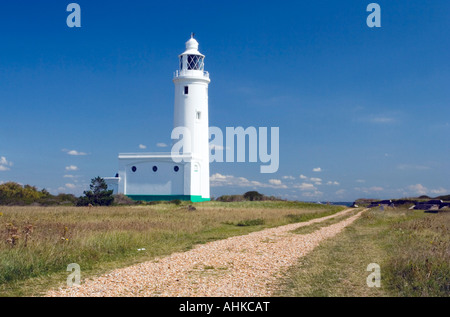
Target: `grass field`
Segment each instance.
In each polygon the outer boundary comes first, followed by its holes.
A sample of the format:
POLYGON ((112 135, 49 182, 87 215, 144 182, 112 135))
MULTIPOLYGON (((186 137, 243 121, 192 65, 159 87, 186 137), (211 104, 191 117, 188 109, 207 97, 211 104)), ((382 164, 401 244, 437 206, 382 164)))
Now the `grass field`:
POLYGON ((193 204, 197 210, 189 211, 185 202, 180 205, 164 203, 146 206, 111 207, 0 207, 0 296, 38 296, 51 287, 63 286, 69 273, 65 271, 69 263, 78 263, 81 268, 82 278, 94 276, 115 268, 126 266, 175 252, 188 250, 195 245, 280 225, 305 221, 315 218, 329 215, 345 209, 341 206, 329 206, 303 203, 274 201, 222 203, 213 201, 193 204))
MULTIPOLYGON (((313 297, 328 296, 369 296, 446 297, 450 296, 450 212, 435 214, 427 214, 421 211, 412 211, 405 209, 389 209, 383 212, 375 208, 365 212, 356 222, 333 239, 326 240, 310 254, 299 260, 298 264, 290 269, 278 286, 278 296, 309 296, 313 297), (371 273, 366 270, 369 263, 376 263, 380 266, 381 280, 381 287, 367 287, 366 279, 371 273)), ((303 234, 309 232, 307 227, 296 233, 303 234)))

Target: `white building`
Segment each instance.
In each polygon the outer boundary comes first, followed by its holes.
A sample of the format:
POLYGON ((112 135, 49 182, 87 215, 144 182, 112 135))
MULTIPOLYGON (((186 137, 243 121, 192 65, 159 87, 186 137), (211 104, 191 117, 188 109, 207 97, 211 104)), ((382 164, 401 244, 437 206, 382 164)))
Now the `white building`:
POLYGON ((191 136, 190 152, 186 154, 185 147, 183 153, 176 155, 170 153, 119 153, 119 173, 114 177, 104 177, 108 185, 116 193, 122 193, 136 200, 154 201, 159 200, 189 200, 194 202, 210 200, 209 167, 209 136, 208 113, 208 86, 210 82, 209 73, 204 70, 204 56, 198 50, 198 43, 192 36, 186 43, 186 51, 179 56, 179 69, 175 72, 173 80, 175 87, 174 118, 174 128, 183 127, 187 128, 191 136))

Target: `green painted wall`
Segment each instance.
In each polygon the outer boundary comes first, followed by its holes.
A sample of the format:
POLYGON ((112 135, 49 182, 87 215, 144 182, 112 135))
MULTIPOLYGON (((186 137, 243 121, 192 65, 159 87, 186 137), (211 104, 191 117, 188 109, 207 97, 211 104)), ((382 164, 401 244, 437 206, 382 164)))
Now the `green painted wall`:
POLYGON ((167 201, 178 200, 195 202, 210 201, 210 198, 204 198, 200 196, 188 195, 126 195, 129 197, 134 200, 139 201, 167 201))

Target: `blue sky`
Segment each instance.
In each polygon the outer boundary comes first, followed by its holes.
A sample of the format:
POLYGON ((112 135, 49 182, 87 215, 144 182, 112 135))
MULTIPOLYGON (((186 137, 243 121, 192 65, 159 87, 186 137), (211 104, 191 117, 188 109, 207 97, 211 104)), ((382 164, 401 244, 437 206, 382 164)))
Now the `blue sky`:
POLYGON ((81 28, 68 28, 66 7, 71 1, 27 1, 19 0, 0 3, 0 182, 14 181, 58 192, 82 193, 94 176, 114 176, 118 167, 117 154, 121 152, 169 151, 170 137, 173 121, 173 73, 178 67, 177 55, 182 52, 191 32, 195 32, 212 80, 209 90, 210 125, 220 127, 280 127, 280 167, 276 174, 260 174, 260 163, 215 163, 211 165, 211 195, 234 194, 252 190, 289 199, 313 201, 348 201, 363 197, 392 198, 425 194, 432 196, 450 193, 450 104, 449 21, 450 3, 445 0, 426 1, 420 0, 377 1, 381 8, 381 28, 369 28, 366 23, 368 1, 357 0, 333 1, 169 1, 76 1, 81 7, 81 28))

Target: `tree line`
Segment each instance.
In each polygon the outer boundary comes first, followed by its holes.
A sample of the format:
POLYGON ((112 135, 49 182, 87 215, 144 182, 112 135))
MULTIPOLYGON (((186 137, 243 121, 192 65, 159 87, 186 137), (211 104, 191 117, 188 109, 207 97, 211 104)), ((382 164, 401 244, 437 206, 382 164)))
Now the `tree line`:
MULTIPOLYGON (((83 196, 77 197, 72 194, 61 193, 57 195, 53 195, 45 189, 39 190, 35 186, 25 185, 24 186, 14 182, 8 182, 0 185, 0 205, 23 206, 29 205, 46 206, 58 205, 73 206, 100 206, 121 205, 144 204, 144 202, 140 202, 134 201, 122 194, 113 195, 113 191, 109 189, 104 179, 100 177, 96 177, 91 180, 90 189, 83 192, 83 196)), ((224 202, 253 201, 282 200, 273 196, 267 196, 256 191, 249 191, 242 195, 224 195, 217 198, 216 201, 224 202)), ((178 205, 182 201, 171 201, 178 205)), ((152 204, 158 202, 148 202, 147 204, 152 204)))
POLYGON ((103 178, 99 177, 91 179, 90 190, 84 191, 84 195, 80 197, 70 194, 61 193, 57 195, 53 195, 45 189, 39 190, 35 186, 27 185, 22 185, 15 182, 8 182, 0 185, 0 205, 14 205, 22 206, 31 205, 50 206, 54 205, 81 206, 108 206, 113 204, 114 200, 113 190, 107 190, 107 185, 103 178))

